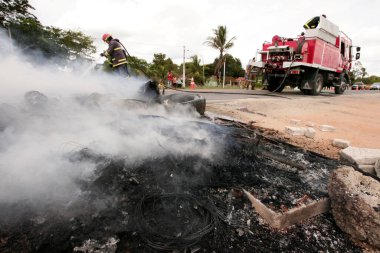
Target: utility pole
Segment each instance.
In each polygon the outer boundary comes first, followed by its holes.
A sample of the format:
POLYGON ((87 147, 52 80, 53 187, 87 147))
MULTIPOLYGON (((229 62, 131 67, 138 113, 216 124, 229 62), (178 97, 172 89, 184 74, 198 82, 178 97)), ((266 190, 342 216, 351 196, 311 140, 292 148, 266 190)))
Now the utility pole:
POLYGON ((185 77, 185 59, 186 55, 185 57, 186 48, 187 47, 183 46, 183 77, 182 86, 184 89, 186 80, 185 77))
POLYGON ((205 85, 205 80, 204 67, 204 59, 202 55, 202 59, 203 71, 203 85, 205 85))
POLYGON ((223 89, 225 85, 225 72, 226 64, 225 66, 226 62, 224 60, 224 64, 223 77, 223 89))

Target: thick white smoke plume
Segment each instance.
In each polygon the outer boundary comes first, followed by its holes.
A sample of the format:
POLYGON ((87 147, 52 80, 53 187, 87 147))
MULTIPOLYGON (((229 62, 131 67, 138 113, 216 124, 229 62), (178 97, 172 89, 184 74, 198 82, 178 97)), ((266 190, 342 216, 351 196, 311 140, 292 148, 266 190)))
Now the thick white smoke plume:
POLYGON ((87 162, 74 162, 67 158, 75 152, 83 148, 88 148, 96 153, 112 156, 124 157, 126 161, 140 161, 148 157, 162 156, 168 153, 182 153, 210 158, 217 152, 214 142, 207 131, 196 128, 197 124, 193 123, 196 114, 168 113, 163 105, 147 106, 136 106, 140 103, 127 99, 136 98, 141 85, 147 81, 142 79, 125 79, 93 72, 93 66, 86 65, 68 70, 53 64, 38 65, 25 58, 16 47, 10 45, 4 34, 0 34, 0 184, 0 203, 27 200, 50 201, 67 201, 80 192, 75 184, 76 180, 92 176, 94 165, 87 162))

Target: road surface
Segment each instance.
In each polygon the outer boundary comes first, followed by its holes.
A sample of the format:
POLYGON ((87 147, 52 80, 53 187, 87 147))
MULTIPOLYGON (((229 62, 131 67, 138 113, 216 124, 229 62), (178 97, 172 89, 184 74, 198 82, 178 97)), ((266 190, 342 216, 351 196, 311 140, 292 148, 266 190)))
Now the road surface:
MULTIPOLYGON (((207 99, 206 113, 210 115, 222 115, 248 123, 255 127, 268 130, 268 134, 274 135, 296 145, 304 147, 331 157, 337 158, 339 150, 331 145, 333 139, 337 138, 349 140, 352 146, 368 148, 380 148, 380 91, 374 91, 366 90, 362 91, 348 90, 343 95, 336 95, 332 90, 324 90, 320 96, 307 96, 296 90, 285 90, 280 93, 272 93, 262 90, 233 90, 229 89, 221 90, 208 90, 200 89, 189 92, 199 93, 207 99), (291 126, 291 119, 296 119, 301 121, 298 127, 306 127, 308 121, 315 124, 316 135, 314 139, 309 139, 305 137, 293 137, 285 132, 285 126, 291 126), (319 130, 319 125, 332 125, 337 129, 333 132, 323 132, 319 130)), ((181 91, 166 91, 169 93, 181 91)))

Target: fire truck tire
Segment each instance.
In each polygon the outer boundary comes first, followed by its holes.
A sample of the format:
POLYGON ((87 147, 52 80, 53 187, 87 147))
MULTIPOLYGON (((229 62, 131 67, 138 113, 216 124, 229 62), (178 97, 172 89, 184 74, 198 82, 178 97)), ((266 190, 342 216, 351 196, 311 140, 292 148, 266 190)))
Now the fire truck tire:
POLYGON ((268 91, 273 92, 282 92, 282 91, 284 88, 285 87, 283 83, 280 87, 281 82, 282 84, 283 78, 268 77, 270 78, 267 79, 268 83, 267 87, 268 91))
POLYGON ((310 95, 310 90, 306 89, 301 89, 301 92, 305 95, 310 95))
POLYGON ((345 90, 347 83, 347 79, 343 76, 341 79, 341 81, 340 86, 335 86, 334 90, 335 92, 335 94, 343 94, 345 90))
POLYGON ((317 74, 316 78, 315 79, 312 83, 312 88, 310 91, 309 89, 310 95, 316 95, 320 94, 321 91, 323 87, 323 75, 321 74, 317 74))

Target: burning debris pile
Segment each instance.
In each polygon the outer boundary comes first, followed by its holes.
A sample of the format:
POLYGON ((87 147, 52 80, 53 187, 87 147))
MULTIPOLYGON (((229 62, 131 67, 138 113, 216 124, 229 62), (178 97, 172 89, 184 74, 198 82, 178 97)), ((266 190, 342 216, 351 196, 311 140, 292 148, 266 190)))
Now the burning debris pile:
POLYGON ((74 185, 78 190, 67 200, 58 202, 55 198, 39 199, 20 199, 0 202, 0 252, 185 252, 317 252, 321 251, 338 252, 363 252, 360 248, 352 244, 348 237, 337 228, 330 214, 324 214, 285 229, 277 230, 269 227, 255 211, 243 193, 243 189, 250 192, 274 210, 280 211, 294 207, 310 200, 316 200, 327 196, 327 182, 329 173, 338 166, 336 162, 275 141, 266 139, 249 129, 228 125, 218 125, 190 118, 181 124, 163 116, 140 115, 127 118, 142 126, 154 124, 155 128, 150 130, 155 133, 142 132, 138 139, 122 119, 107 122, 106 126, 117 130, 120 137, 133 138, 135 147, 140 152, 137 156, 132 146, 121 146, 124 150, 111 153, 104 149, 80 148, 64 154, 65 166, 87 165, 82 175, 74 177, 74 185), (144 146, 138 146, 138 140, 146 142, 144 146), (143 133, 150 135, 148 142, 143 133))

